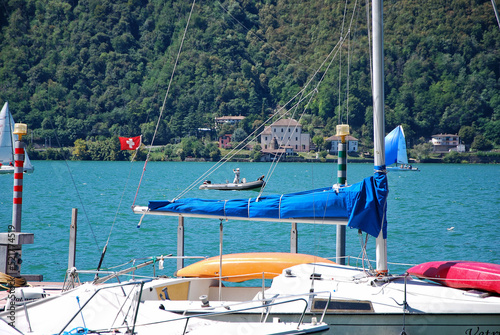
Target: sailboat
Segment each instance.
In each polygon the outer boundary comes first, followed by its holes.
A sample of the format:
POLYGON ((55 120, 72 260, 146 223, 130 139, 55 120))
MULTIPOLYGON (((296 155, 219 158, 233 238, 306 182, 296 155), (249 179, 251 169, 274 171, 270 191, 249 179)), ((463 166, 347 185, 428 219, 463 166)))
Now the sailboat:
MULTIPOLYGON (((17 135, 14 132, 14 121, 12 115, 9 110, 8 103, 6 101, 0 113, 0 174, 14 173, 14 144, 17 139, 17 135)), ((35 170, 31 162, 27 153, 25 153, 24 172, 27 173, 31 173, 35 170)))
MULTIPOLYGON (((150 201, 148 206, 135 206, 134 212, 143 215, 161 215, 178 217, 180 230, 185 218, 191 217, 216 219, 221 221, 234 220, 345 225, 357 229, 376 239, 376 269, 366 265, 360 268, 348 265, 327 263, 320 259, 283 268, 280 274, 267 273, 269 259, 279 262, 272 254, 264 261, 257 255, 252 259, 252 254, 240 255, 220 255, 218 268, 213 260, 194 264, 178 271, 178 280, 205 299, 206 305, 186 296, 163 302, 165 310, 186 315, 202 315, 209 304, 211 311, 231 310, 236 306, 252 306, 280 302, 284 304, 268 308, 281 320, 287 321, 306 311, 305 317, 319 317, 330 326, 329 334, 482 334, 500 332, 500 298, 497 291, 483 284, 497 281, 500 272, 497 265, 472 262, 442 262, 421 264, 400 275, 393 275, 388 272, 387 259, 387 222, 386 218, 388 191, 384 133, 383 52, 383 6, 381 0, 372 0, 374 73, 373 78, 374 126, 374 175, 350 186, 342 187, 329 187, 289 194, 264 196, 248 199, 215 200, 185 199, 150 201), (226 287, 222 282, 231 280, 232 276, 244 276, 260 267, 263 287, 226 287), (272 277, 271 287, 264 288, 264 278, 272 277), (201 281, 213 280, 204 290, 201 281), (449 285, 454 282, 467 283, 467 286, 449 285)), ((227 321, 257 321, 262 317, 258 311, 241 311, 220 319, 227 321)))
POLYGON ((393 130, 385 137, 385 155, 387 167, 387 170, 394 171, 419 171, 419 169, 408 164, 408 158, 407 153, 406 142, 404 132, 401 124, 393 130), (397 164, 394 166, 389 166, 392 164, 397 164))

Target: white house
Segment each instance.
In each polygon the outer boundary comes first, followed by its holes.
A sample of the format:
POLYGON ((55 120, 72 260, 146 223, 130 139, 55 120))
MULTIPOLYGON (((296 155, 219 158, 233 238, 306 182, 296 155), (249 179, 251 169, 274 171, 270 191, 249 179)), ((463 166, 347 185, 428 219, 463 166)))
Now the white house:
MULTIPOLYGON (((347 152, 357 152, 358 150, 358 146, 359 140, 352 136, 348 135, 346 136, 347 152)), ((335 136, 335 135, 326 139, 326 141, 330 141, 332 142, 331 146, 330 153, 335 155, 338 154, 338 146, 340 142, 341 144, 341 137, 339 136, 335 136)))
POLYGON ((224 116, 222 117, 216 117, 215 120, 216 126, 217 126, 225 124, 235 125, 245 119, 245 116, 224 116))
POLYGON ((442 153, 452 151, 465 152, 465 146, 460 144, 460 140, 458 134, 438 134, 432 136, 431 142, 433 146, 433 151, 442 153))
POLYGON ((262 150, 273 149, 277 149, 281 147, 291 147, 294 152, 308 152, 310 148, 310 134, 302 133, 302 127, 296 120, 290 119, 281 119, 266 127, 261 134, 261 144, 262 150), (273 145, 273 139, 276 139, 276 144, 273 145), (275 147, 277 143, 278 148, 275 147))

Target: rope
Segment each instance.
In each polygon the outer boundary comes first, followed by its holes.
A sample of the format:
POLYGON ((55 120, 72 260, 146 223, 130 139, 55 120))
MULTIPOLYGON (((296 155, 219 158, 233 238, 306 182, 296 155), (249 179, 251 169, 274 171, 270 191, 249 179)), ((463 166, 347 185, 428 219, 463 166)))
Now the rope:
MULTIPOLYGON (((140 148, 137 148, 134 153, 133 157, 132 158, 130 167, 129 174, 126 180, 118 206, 112 224, 106 243, 102 251, 101 255, 101 259, 98 266, 97 271, 99 271, 103 261, 110 239, 112 232, 114 228, 121 205, 126 191, 132 170, 132 165, 139 149, 140 148)), ((137 196, 137 191, 134 199, 134 203, 137 196)), ((142 140, 142 134, 141 136, 141 142, 142 140)))
MULTIPOLYGON (((369 50, 371 50, 372 49, 371 44, 371 39, 370 20, 370 9, 369 0, 366 0, 366 6, 367 26, 367 34, 368 38, 369 50)), ((370 61, 370 71, 371 79, 370 84, 371 82, 371 89, 373 93, 373 66, 372 53, 368 52, 369 57, 370 61)))
MULTIPOLYGON (((96 236, 94 232, 89 218, 87 214, 87 212, 79 192, 77 186, 65 155, 63 155, 63 158, 66 165, 67 169, 75 190, 78 198, 82 207, 86 220, 88 224, 98 252, 99 252, 99 247, 96 236)), ((51 118, 48 118, 51 124, 51 126, 54 132, 54 135, 58 144, 59 148, 62 148, 57 133, 57 131, 52 122, 51 118)))
MULTIPOLYGON (((291 110, 292 110, 299 106, 300 103, 305 100, 305 98, 309 97, 309 99, 304 107, 303 111, 299 119, 300 122, 311 101, 314 95, 312 94, 318 92, 318 87, 323 81, 326 75, 334 60, 339 52, 341 45, 341 41, 339 41, 330 52, 319 67, 311 78, 301 91, 288 102, 285 106, 292 101, 299 95, 303 95, 305 91, 319 72, 322 67, 326 64, 327 60, 331 58, 322 76, 314 88, 294 105, 291 110), (334 53, 335 49, 337 51, 334 53)), ((276 156, 271 165, 266 182, 266 184, 261 189, 257 198, 259 198, 263 193, 266 186, 275 170, 277 164, 281 158, 283 153, 281 153, 276 161, 276 156)), ((285 145, 289 142, 287 141, 285 145)))
POLYGON ((144 174, 146 170, 146 166, 149 159, 150 154, 152 150, 154 141, 156 137, 162 116, 164 112, 167 99, 173 80, 176 69, 180 56, 183 45, 189 25, 190 21, 194 9, 195 1, 197 0, 193 0, 193 1, 187 22, 184 31, 177 55, 171 75, 170 79, 160 112, 153 136, 152 138, 150 147, 147 154, 143 170, 134 200, 132 207, 135 205, 135 201, 143 179, 144 174))
MULTIPOLYGON (((24 277, 20 277, 16 278, 2 272, 0 272, 0 284, 6 284, 7 286, 14 287, 21 287, 26 286, 27 282, 27 281, 24 277)), ((1 286, 7 289, 9 288, 2 285, 1 286)))
MULTIPOLYGON (((341 77, 342 71, 342 53, 340 53, 339 56, 339 85, 338 90, 339 98, 338 96, 339 102, 339 108, 338 123, 341 124, 341 100, 342 102, 341 95, 341 87, 342 75, 341 77)), ((346 15, 347 7, 347 0, 345 3, 344 12, 341 30, 341 42, 343 36, 345 19, 346 15)))
MULTIPOLYGON (((295 112, 297 107, 308 98, 309 98, 300 116, 299 121, 301 120, 310 103, 319 86, 323 81, 327 73, 338 53, 339 53, 342 42, 345 38, 343 37, 332 49, 301 90, 273 114, 260 126, 249 135, 241 142, 245 143, 249 138, 253 139, 258 136, 256 133, 269 122, 279 114, 279 118, 275 121, 277 121, 290 114, 290 110, 295 112), (315 87, 308 92, 306 91, 326 63, 326 69, 315 87), (297 99, 299 100, 287 111, 284 109, 288 106, 297 99), (331 58, 330 62, 327 65, 327 61, 331 58)), ((206 178, 218 169, 245 147, 241 146, 238 148, 233 149, 223 157, 213 166, 194 181, 173 199, 172 201, 178 200, 191 190, 202 180, 206 178)), ((283 154, 283 152, 273 160, 265 179, 266 183, 261 189, 257 198, 262 195, 276 167, 275 165, 279 162, 283 154)))
POLYGON ((354 6, 354 8, 352 14, 348 32, 349 39, 347 40, 349 41, 348 48, 348 54, 347 83, 347 89, 346 96, 347 94, 346 105, 346 122, 348 125, 349 121, 349 92, 349 85, 350 75, 351 55, 351 48, 350 44, 351 36, 351 30, 354 19, 354 13, 356 12, 357 4, 357 0, 356 0, 354 6))
MULTIPOLYGON (((316 70, 309 80, 299 92, 273 114, 260 126, 249 135, 241 142, 245 143, 249 138, 253 139, 260 135, 260 131, 257 135, 258 131, 279 114, 277 121, 290 114, 290 111, 295 111, 302 102, 309 98, 299 119, 299 122, 307 109, 319 86, 325 78, 327 72, 340 49, 341 45, 339 41, 316 70), (314 79, 330 58, 333 58, 328 64, 324 72, 317 85, 306 94, 307 90, 314 79), (288 111, 284 109, 297 99, 298 97, 299 99, 288 111)), ((243 149, 244 145, 237 148, 233 149, 208 170, 194 181, 173 199, 173 201, 178 200, 191 190, 202 180, 214 172, 243 149)), ((281 158, 282 154, 280 154, 277 160, 275 159, 269 170, 265 180, 267 185, 275 169, 275 164, 277 164, 281 158)), ((261 196, 265 188, 265 184, 261 189, 258 196, 261 196)))
POLYGON ((76 327, 70 330, 71 331, 66 331, 61 334, 65 335, 80 334, 89 334, 89 329, 82 327, 76 327))
POLYGON ((500 20, 498 12, 496 5, 495 0, 491 0, 493 9, 494 9, 495 16, 499 27, 500 29, 500 20))

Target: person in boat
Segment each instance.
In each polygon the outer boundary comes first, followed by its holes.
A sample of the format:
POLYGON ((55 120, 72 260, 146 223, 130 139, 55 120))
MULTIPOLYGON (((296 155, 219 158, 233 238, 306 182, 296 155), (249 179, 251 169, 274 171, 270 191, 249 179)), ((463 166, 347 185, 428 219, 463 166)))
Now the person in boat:
POLYGON ((233 171, 235 173, 235 177, 234 178, 233 183, 239 183, 240 172, 239 168, 236 168, 236 171, 234 168, 233 171))

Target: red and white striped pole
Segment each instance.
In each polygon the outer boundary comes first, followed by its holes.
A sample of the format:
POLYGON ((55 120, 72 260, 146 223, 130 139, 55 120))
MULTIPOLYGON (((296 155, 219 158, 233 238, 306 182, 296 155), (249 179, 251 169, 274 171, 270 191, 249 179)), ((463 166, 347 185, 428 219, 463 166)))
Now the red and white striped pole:
POLYGON ((26 124, 21 124, 19 123, 15 125, 14 134, 18 135, 18 139, 15 141, 14 148, 14 175, 13 198, 13 206, 12 227, 11 231, 17 232, 21 232, 21 224, 22 202, 24 158, 25 159, 24 143, 22 141, 22 136, 27 134, 27 128, 26 124))
MULTIPOLYGON (((23 181, 24 163, 25 155, 24 144, 22 141, 22 136, 27 134, 27 128, 26 124, 17 123, 14 128, 14 132, 18 137, 14 144, 14 175, 13 198, 13 207, 12 224, 9 231, 19 233, 21 232, 22 197, 23 189, 23 181)), ((9 244, 8 263, 8 267, 7 274, 14 276, 20 276, 20 269, 22 261, 21 257, 22 255, 21 251, 22 245, 20 244, 9 244)))

